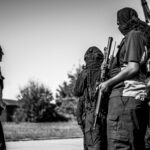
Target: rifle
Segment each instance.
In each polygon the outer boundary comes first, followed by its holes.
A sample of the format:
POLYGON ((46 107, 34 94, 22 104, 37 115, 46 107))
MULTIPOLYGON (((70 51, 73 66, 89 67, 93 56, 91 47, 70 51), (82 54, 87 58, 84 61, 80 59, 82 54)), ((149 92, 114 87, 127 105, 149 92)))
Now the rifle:
POLYGON ((144 14, 146 23, 149 23, 150 21, 150 10, 147 4, 146 0, 141 0, 141 2, 144 14))
POLYGON ((116 45, 116 41, 115 40, 114 48, 109 60, 108 69, 108 70, 111 69, 111 66, 114 60, 114 54, 116 45))
MULTIPOLYGON (((109 61, 109 57, 112 43, 113 39, 112 37, 109 37, 108 40, 107 48, 104 48, 104 58, 101 68, 101 82, 104 82, 106 79, 106 73, 108 69, 109 61)), ((95 129, 97 121, 98 116, 100 111, 102 98, 102 94, 101 90, 99 90, 98 95, 97 104, 96 102, 96 107, 94 117, 93 131, 95 129)))

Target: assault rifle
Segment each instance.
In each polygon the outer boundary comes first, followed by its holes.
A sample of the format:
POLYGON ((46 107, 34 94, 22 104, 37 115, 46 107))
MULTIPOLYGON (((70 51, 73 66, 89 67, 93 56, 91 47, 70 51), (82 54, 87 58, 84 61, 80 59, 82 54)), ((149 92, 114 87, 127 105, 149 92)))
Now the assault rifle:
POLYGON ((149 23, 150 21, 150 10, 147 4, 146 0, 141 0, 141 2, 144 14, 146 23, 149 23))
MULTIPOLYGON (((108 69, 109 61, 109 57, 112 43, 113 39, 114 38, 110 37, 109 36, 108 41, 107 47, 104 48, 104 58, 101 68, 101 82, 104 82, 106 79, 106 74, 108 69)), ((101 90, 99 90, 98 95, 97 104, 96 102, 96 107, 94 117, 93 131, 95 129, 97 121, 98 116, 100 111, 102 98, 102 94, 101 90)))

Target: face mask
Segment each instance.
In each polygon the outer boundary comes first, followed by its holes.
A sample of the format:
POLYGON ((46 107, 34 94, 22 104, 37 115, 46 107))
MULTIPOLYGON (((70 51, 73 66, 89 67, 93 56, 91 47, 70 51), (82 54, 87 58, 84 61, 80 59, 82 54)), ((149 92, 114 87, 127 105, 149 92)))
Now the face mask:
POLYGON ((120 32, 124 35, 126 35, 126 32, 123 26, 119 26, 118 28, 120 32))
POLYGON ((124 35, 125 35, 131 30, 127 25, 127 24, 123 25, 119 25, 118 29, 119 29, 120 32, 124 35))

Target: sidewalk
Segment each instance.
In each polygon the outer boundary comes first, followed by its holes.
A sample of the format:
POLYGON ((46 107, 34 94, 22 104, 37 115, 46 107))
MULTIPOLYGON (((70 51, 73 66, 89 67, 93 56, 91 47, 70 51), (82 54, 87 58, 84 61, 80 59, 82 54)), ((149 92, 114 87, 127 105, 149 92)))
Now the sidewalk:
POLYGON ((72 139, 64 139, 48 140, 44 140, 30 141, 26 141, 12 142, 8 142, 6 143, 7 147, 7 150, 83 150, 82 139, 83 138, 76 138, 72 139))

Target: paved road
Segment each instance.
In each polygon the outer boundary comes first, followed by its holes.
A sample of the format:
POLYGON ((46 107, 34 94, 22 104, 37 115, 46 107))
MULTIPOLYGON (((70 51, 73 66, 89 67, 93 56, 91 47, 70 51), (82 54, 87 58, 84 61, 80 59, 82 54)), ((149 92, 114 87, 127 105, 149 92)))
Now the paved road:
POLYGON ((45 140, 29 141, 25 141, 13 142, 9 142, 5 143, 7 144, 7 150, 83 150, 82 145, 83 147, 82 143, 82 139, 80 138, 76 139, 67 139, 51 140, 45 140))

